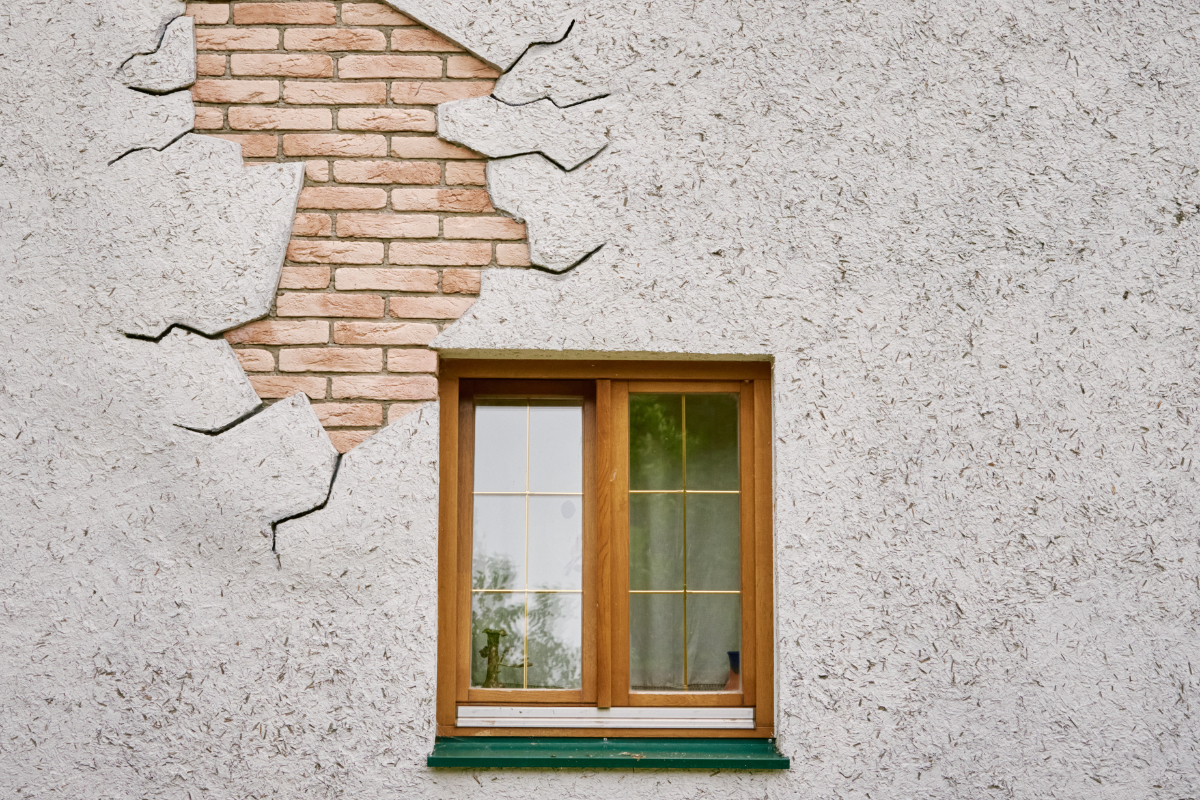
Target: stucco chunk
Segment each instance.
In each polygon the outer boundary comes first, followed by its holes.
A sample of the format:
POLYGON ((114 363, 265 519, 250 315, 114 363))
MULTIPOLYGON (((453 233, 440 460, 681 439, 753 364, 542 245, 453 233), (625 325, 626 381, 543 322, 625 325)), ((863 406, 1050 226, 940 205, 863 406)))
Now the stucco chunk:
POLYGON ((487 168, 488 187, 494 207, 511 214, 527 223, 531 263, 556 273, 567 269, 607 241, 607 233, 603 228, 586 223, 604 221, 595 208, 577 201, 579 183, 588 181, 588 173, 594 169, 602 169, 606 154, 602 154, 573 172, 565 172, 540 155, 528 155, 490 162, 487 168))
POLYGON ((541 0, 516 0, 506 2, 503 15, 499 14, 496 5, 488 0, 454 0, 447 2, 432 0, 386 0, 388 4, 437 31, 458 44, 470 42, 466 47, 492 65, 505 71, 517 60, 532 42, 559 40, 572 23, 569 6, 559 0, 548 2, 541 0))
MULTIPOLYGON (((198 466, 199 473, 209 476, 199 496, 224 513, 257 520, 262 526, 315 507, 325 500, 337 453, 303 393, 297 394, 268 408, 218 436, 208 437, 209 445, 198 466)), ((221 537, 220 525, 209 527, 210 535, 221 537)))
POLYGON ((492 157, 499 157, 538 152, 564 169, 572 169, 601 150, 607 141, 606 127, 608 123, 604 99, 560 109, 548 99, 515 106, 500 102, 492 97, 480 97, 440 105, 438 109, 438 133, 441 138, 460 144, 492 157))
POLYGON ((213 335, 269 311, 281 271, 293 221, 282 210, 294 209, 303 178, 303 164, 243 166, 238 145, 211 137, 190 134, 163 151, 145 150, 130 154, 113 165, 98 188, 106 204, 106 218, 121 224, 98 231, 115 271, 97 288, 96 300, 126 332, 155 336, 175 322, 213 335))
POLYGON ((196 50, 193 20, 189 17, 178 17, 167 26, 158 49, 152 53, 134 56, 121 67, 120 74, 121 80, 126 86, 156 94, 163 94, 183 89, 193 84, 196 79, 196 50))
POLYGON ((634 57, 634 53, 607 52, 603 61, 586 64, 580 62, 579 42, 589 40, 592 31, 605 30, 606 10, 603 6, 588 9, 586 14, 578 7, 576 21, 561 40, 532 44, 520 59, 519 66, 504 73, 497 81, 492 94, 501 101, 512 104, 525 104, 541 98, 549 98, 561 106, 569 106, 611 93, 625 85, 614 68, 613 57, 629 59, 634 57))
POLYGON ((198 430, 215 430, 229 424, 258 407, 260 401, 227 341, 209 339, 176 328, 158 342, 130 340, 127 346, 129 357, 124 359, 125 371, 137 371, 141 390, 162 406, 173 419, 172 424, 198 430))

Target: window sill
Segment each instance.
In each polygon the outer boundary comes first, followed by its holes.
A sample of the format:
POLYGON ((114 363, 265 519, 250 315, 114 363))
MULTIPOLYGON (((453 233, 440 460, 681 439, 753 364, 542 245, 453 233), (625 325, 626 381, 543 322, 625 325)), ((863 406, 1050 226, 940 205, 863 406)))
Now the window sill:
POLYGON ((443 768, 516 768, 774 770, 790 769, 790 760, 778 752, 773 739, 638 738, 464 737, 437 737, 432 754, 427 757, 427 766, 443 768))

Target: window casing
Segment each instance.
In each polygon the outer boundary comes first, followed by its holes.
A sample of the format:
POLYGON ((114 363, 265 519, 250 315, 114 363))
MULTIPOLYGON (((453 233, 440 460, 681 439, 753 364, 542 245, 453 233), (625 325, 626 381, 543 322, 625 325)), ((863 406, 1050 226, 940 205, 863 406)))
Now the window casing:
POLYGON ((441 370, 441 460, 437 719, 439 736, 773 736, 770 366, 762 362, 584 362, 443 360, 441 370))

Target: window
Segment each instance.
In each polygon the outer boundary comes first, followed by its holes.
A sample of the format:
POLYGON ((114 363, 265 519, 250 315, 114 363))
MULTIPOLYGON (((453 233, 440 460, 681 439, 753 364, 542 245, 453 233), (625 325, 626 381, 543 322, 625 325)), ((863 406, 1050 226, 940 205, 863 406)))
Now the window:
POLYGON ((773 737, 773 687, 769 365, 761 362, 583 362, 443 360, 440 395, 442 412, 440 519, 437 722, 440 736, 650 736, 773 737))

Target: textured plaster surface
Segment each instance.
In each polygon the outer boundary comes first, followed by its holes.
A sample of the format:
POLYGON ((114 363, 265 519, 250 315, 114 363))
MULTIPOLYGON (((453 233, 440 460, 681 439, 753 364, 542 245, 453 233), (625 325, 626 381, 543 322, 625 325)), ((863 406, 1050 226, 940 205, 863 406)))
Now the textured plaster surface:
POLYGON ((337 456, 303 395, 263 409, 226 341, 206 337, 265 313, 275 290, 301 179, 299 165, 244 169, 236 146, 189 134, 193 113, 189 94, 173 90, 190 83, 195 70, 190 21, 175 22, 184 4, 162 0, 9 4, 0 22, 0 288, 0 498, 0 797, 182 797, 195 759, 168 731, 197 710, 185 697, 190 683, 212 684, 223 661, 251 654, 261 599, 244 592, 245 574, 277 574, 271 523, 315 508, 327 497, 337 456), (224 624, 232 603, 239 609, 237 624, 224 624))
MULTIPOLYGON (((778 743, 794 764, 786 776, 712 779, 708 792, 778 797, 1191 797, 1200 792, 1196 665, 1200 662, 1200 496, 1192 468, 1197 408, 1198 163, 1197 20, 1190 4, 659 2, 569 5, 578 22, 559 44, 534 46, 497 84, 496 98, 514 104, 549 98, 561 106, 609 93, 608 147, 569 174, 533 154, 491 163, 488 183, 496 206, 528 221, 534 263, 558 265, 605 246, 564 277, 518 270, 488 272, 480 301, 434 345, 459 353, 647 352, 770 356, 774 363, 778 743)), ((396 5, 417 16, 444 5, 525 43, 503 6, 404 0, 396 5)), ((621 797, 655 796, 662 776, 630 776, 621 797)), ((475 108, 458 103, 439 115, 464 131, 475 108)), ((533 126, 507 135, 527 142, 533 126)))
MULTIPOLYGON (((528 220, 538 263, 564 266, 604 246, 560 277, 520 270, 489 271, 481 298, 437 343, 448 351, 756 356, 774 359, 777 718, 780 748, 794 760, 789 773, 434 772, 422 767, 433 738, 437 413, 431 404, 390 426, 344 458, 321 510, 277 526, 269 523, 324 502, 333 454, 300 397, 250 417, 215 437, 180 427, 214 430, 254 410, 221 343, 176 329, 156 343, 123 335, 159 336, 173 323, 213 333, 257 314, 280 258, 299 176, 285 168, 243 171, 231 149, 172 141, 191 123, 178 94, 153 96, 124 87, 117 72, 131 55, 153 51, 180 4, 154 1, 25 3, 0 16, 0 797, 1181 797, 1200 795, 1195 666, 1200 663, 1200 494, 1192 470, 1197 411, 1197 62, 1194 10, 1185 4, 395 2, 493 63, 509 67, 496 96, 509 104, 549 98, 560 107, 605 94, 607 148, 569 174, 537 154, 504 159, 488 170, 496 205, 528 220)), ((547 151, 565 140, 518 112, 515 131, 490 130, 503 113, 446 109, 479 146, 547 151)))

